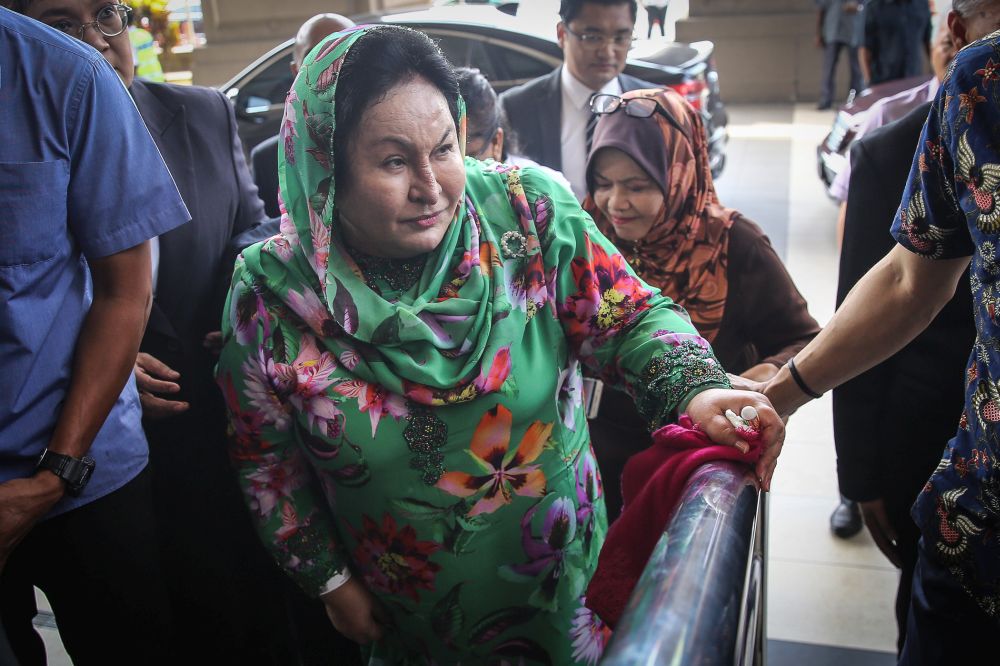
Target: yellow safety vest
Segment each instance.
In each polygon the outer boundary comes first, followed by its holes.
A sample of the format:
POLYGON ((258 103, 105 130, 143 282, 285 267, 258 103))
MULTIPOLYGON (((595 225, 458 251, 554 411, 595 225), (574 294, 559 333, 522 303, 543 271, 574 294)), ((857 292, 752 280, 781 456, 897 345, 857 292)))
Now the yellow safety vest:
POLYGON ((152 35, 144 29, 132 26, 129 30, 129 37, 132 47, 137 78, 153 82, 164 82, 165 78, 155 47, 155 42, 152 35))

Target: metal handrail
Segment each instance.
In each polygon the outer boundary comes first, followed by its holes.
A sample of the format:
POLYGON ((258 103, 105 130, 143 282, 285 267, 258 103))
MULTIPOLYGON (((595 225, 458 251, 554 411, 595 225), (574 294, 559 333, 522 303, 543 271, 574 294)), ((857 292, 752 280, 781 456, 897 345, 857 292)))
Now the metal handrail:
POLYGON ((747 466, 731 462, 714 462, 700 466, 689 478, 673 517, 653 551, 601 662, 603 666, 630 666, 659 664, 713 666, 761 666, 765 665, 766 494, 760 493, 753 473, 747 466))

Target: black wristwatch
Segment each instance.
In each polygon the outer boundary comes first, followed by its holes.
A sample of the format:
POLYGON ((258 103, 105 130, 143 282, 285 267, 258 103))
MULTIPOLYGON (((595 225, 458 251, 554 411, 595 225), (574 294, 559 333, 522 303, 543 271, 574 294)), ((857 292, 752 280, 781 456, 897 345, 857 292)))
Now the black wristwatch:
POLYGON ((97 463, 90 457, 75 458, 71 456, 55 453, 45 449, 41 455, 35 469, 44 469, 52 472, 66 483, 67 493, 72 496, 79 496, 90 479, 97 463))

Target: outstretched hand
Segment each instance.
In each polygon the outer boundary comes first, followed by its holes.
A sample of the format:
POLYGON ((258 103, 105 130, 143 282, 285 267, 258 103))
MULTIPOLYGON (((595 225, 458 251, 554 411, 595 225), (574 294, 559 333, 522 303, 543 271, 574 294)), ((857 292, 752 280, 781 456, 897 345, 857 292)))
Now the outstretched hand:
POLYGON ((765 396, 758 392, 726 389, 708 389, 696 395, 688 404, 686 412, 695 424, 715 443, 733 447, 745 453, 750 447, 745 438, 725 416, 726 409, 738 414, 747 406, 755 408, 760 422, 759 429, 763 451, 755 469, 763 490, 768 491, 779 454, 783 445, 785 432, 784 424, 765 396))

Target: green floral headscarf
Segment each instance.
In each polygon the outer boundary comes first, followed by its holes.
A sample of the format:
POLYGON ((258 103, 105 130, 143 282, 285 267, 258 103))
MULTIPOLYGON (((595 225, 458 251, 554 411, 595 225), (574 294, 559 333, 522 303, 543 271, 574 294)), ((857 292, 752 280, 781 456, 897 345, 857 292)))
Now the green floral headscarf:
MULTIPOLYGON (((539 253, 533 228, 496 238, 495 225, 481 225, 474 201, 500 200, 512 227, 518 226, 514 210, 523 200, 523 192, 510 192, 507 178, 486 179, 471 169, 464 200, 438 248, 429 255, 417 284, 389 301, 371 289, 346 247, 338 225, 334 170, 335 102, 340 71, 352 46, 375 30, 406 30, 398 27, 368 26, 331 36, 308 55, 288 96, 280 132, 279 183, 284 205, 280 235, 242 253, 255 290, 268 290, 301 324, 295 330, 312 333, 340 361, 338 371, 423 404, 436 405, 465 401, 496 391, 513 391, 508 349, 522 338, 529 312, 512 304, 504 285, 504 267, 497 248, 514 246, 513 253, 528 257, 539 253)), ((250 335, 258 320, 256 296, 250 288, 236 286, 230 300, 238 335, 250 335)), ((465 111, 459 98, 459 139, 464 153, 465 111)))

